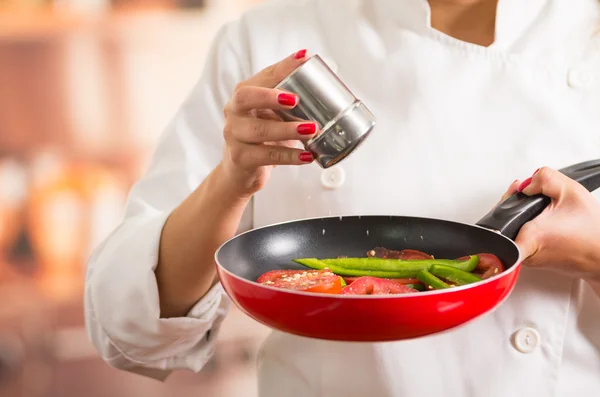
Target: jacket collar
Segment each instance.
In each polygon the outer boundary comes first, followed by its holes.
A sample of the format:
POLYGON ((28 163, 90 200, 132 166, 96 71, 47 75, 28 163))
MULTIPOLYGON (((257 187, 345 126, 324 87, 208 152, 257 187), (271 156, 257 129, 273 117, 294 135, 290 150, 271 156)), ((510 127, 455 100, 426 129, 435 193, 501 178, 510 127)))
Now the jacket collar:
MULTIPOLYGON (((532 27, 537 25, 542 21, 550 21, 557 18, 567 18, 574 13, 580 13, 592 6, 598 7, 597 0, 499 0, 497 11, 495 41, 491 48, 498 50, 508 50, 518 43, 520 39, 531 31, 532 27)), ((363 5, 374 23, 379 27, 385 30, 395 30, 399 29, 408 30, 420 35, 426 35, 432 33, 431 20, 431 10, 427 0, 364 0, 363 5)))

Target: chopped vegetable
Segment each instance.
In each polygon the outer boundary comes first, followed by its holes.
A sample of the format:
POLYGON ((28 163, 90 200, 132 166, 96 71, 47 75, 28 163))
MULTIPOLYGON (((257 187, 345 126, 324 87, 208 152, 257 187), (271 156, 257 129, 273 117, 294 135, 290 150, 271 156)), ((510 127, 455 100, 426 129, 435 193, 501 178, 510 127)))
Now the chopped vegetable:
POLYGON ((504 266, 496 255, 483 253, 464 257, 455 260, 445 259, 437 259, 426 253, 414 250, 396 251, 378 247, 366 253, 367 257, 359 258, 343 256, 331 259, 303 258, 293 261, 313 270, 277 270, 266 273, 259 278, 258 283, 286 289, 309 292, 320 292, 332 294, 373 295, 390 294, 397 294, 447 288, 475 283, 504 271, 504 266))
POLYGON ((415 260, 386 259, 376 258, 347 258, 325 259, 321 260, 314 258, 306 258, 294 260, 298 263, 314 269, 328 269, 337 274, 343 276, 371 276, 385 278, 414 278, 422 270, 426 270, 435 264, 439 264, 454 267, 469 272, 473 270, 477 265, 479 260, 477 256, 472 256, 465 260, 445 260, 437 259, 415 260))
POLYGON ((348 269, 331 264, 315 258, 304 258, 295 260, 298 263, 310 268, 318 270, 329 270, 341 276, 358 276, 356 277, 368 276, 384 278, 398 278, 415 277, 417 272, 413 270, 398 272, 374 271, 370 270, 348 269))
POLYGON ((411 284, 407 284, 405 285, 406 287, 414 289, 418 291, 426 291, 426 286, 423 284, 419 282, 420 283, 411 284))
POLYGON ((447 284, 443 281, 435 276, 427 270, 422 270, 418 275, 418 279, 425 284, 432 287, 434 289, 443 289, 450 288, 450 285, 447 284))
POLYGON ((433 275, 446 280, 457 285, 464 285, 476 282, 481 281, 480 277, 453 267, 441 265, 431 265, 431 267, 429 270, 433 275))
MULTIPOLYGON (((415 284, 420 284, 419 280, 415 278, 390 278, 389 280, 402 285, 415 284)), ((350 284, 361 277, 345 276, 347 277, 343 277, 346 283, 350 284)))
POLYGON ((291 290, 309 292, 335 294, 339 294, 345 285, 344 279, 328 270, 274 270, 261 275, 257 282, 264 285, 291 290))
POLYGON ((428 268, 434 264, 438 264, 455 267, 467 271, 472 271, 478 265, 479 259, 477 256, 471 256, 461 260, 428 259, 412 260, 393 259, 371 258, 348 258, 322 259, 321 261, 327 265, 332 265, 348 269, 370 270, 374 271, 397 272, 402 272, 408 269, 416 270, 418 268, 428 268))
MULTIPOLYGON (((479 275, 482 279, 486 279, 496 275, 500 273, 504 272, 505 268, 499 258, 495 255, 487 253, 478 254, 480 260, 474 272, 479 275)), ((464 258, 459 258, 459 260, 463 260, 467 257, 462 257, 464 258)))
POLYGON ((375 295, 398 294, 417 292, 417 290, 401 285, 389 280, 373 277, 365 276, 367 277, 360 277, 351 284, 344 288, 341 292, 342 295, 375 295))
POLYGON ((387 259, 402 259, 406 260, 421 259, 433 259, 433 256, 420 251, 414 250, 405 250, 399 251, 391 250, 381 247, 377 247, 367 253, 367 257, 373 257, 387 259))

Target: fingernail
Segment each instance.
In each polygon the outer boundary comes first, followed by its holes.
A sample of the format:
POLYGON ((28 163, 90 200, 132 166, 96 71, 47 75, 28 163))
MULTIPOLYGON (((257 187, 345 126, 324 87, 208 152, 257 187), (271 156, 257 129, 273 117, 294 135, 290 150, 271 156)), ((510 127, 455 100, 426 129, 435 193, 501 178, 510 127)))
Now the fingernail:
POLYGON ((278 95, 278 101, 281 105, 288 106, 292 107, 296 105, 297 101, 297 97, 292 94, 282 93, 278 95))
POLYGON ((298 51, 294 56, 295 59, 298 60, 302 59, 306 56, 307 52, 307 50, 305 49, 298 51))
POLYGON ((302 135, 312 135, 316 133, 317 129, 317 128, 316 124, 312 123, 308 123, 306 124, 300 124, 297 128, 297 132, 302 135))
POLYGON ((303 152, 299 155, 300 161, 308 163, 312 162, 314 159, 312 153, 308 152, 303 152))
POLYGON ((538 168, 533 174, 533 175, 537 174, 540 170, 540 168, 538 168))
POLYGON ((517 190, 520 192, 521 192, 531 184, 532 180, 532 178, 530 177, 522 182, 520 186, 519 186, 517 190))

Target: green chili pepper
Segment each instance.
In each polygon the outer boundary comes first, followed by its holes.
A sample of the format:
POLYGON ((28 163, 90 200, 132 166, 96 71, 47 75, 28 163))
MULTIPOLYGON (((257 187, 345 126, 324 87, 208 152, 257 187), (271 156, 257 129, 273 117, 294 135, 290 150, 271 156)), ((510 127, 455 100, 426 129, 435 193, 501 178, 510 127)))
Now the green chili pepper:
POLYGON ((443 289, 450 288, 450 286, 440 279, 435 276, 427 270, 421 270, 418 275, 417 278, 423 283, 430 286, 435 289, 443 289))
POLYGON ((463 285, 481 281, 481 279, 477 276, 472 274, 453 267, 435 264, 431 266, 429 270, 432 274, 438 277, 459 285, 463 285))
POLYGON ((340 281, 341 281, 342 288, 346 286, 347 286, 347 284, 343 278, 344 277, 340 277, 340 281))
POLYGON ((370 276, 384 278, 413 278, 417 276, 421 270, 428 270, 432 265, 439 264, 448 266, 468 272, 473 271, 479 262, 479 256, 471 256, 467 261, 431 259, 423 260, 405 260, 373 258, 351 258, 325 259, 321 260, 313 258, 306 258, 294 260, 298 263, 313 269, 321 270, 326 268, 339 275, 346 276, 370 276))
POLYGON ((455 260, 435 259, 403 260, 397 259, 367 258, 351 258, 321 259, 326 264, 348 269, 363 270, 396 272, 408 269, 428 269, 434 264, 449 266, 468 272, 474 271, 479 262, 479 257, 475 255, 464 261, 455 260))
POLYGON ((416 275, 420 269, 415 270, 413 269, 408 269, 401 272, 394 272, 378 271, 364 270, 348 269, 330 264, 328 264, 316 258, 305 258, 294 260, 296 262, 312 269, 319 270, 327 269, 335 274, 343 276, 354 276, 358 277, 365 276, 370 276, 382 278, 411 278, 416 277, 416 275))

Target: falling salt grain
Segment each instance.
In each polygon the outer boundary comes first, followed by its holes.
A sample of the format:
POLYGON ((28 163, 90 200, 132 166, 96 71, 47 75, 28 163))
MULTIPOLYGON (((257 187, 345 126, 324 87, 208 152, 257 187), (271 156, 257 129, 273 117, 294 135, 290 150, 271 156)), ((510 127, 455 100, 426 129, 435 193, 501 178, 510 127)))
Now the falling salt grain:
POLYGON ((341 222, 343 217, 341 215, 340 217, 339 215, 339 219, 341 222))
POLYGON ((322 229, 322 235, 325 235, 326 232, 325 229, 322 229))
POLYGON ((369 230, 367 230, 366 233, 367 236, 369 236, 369 230))

